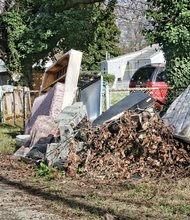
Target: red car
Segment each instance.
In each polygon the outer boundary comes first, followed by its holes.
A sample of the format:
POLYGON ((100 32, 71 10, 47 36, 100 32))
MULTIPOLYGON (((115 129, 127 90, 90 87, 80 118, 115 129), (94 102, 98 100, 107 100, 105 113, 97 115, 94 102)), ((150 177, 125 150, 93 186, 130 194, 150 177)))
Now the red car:
POLYGON ((149 88, 151 89, 147 91, 150 95, 151 96, 160 101, 163 103, 165 103, 167 94, 167 90, 168 86, 166 82, 166 75, 165 66, 164 64, 154 63, 156 64, 151 64, 140 67, 133 75, 129 85, 129 88, 149 88))

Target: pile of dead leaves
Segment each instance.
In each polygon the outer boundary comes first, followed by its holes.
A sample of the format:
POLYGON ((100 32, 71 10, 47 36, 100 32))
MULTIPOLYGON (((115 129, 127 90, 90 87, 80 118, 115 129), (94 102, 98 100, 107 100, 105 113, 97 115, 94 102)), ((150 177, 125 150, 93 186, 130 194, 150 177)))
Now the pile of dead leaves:
POLYGON ((86 151, 78 156, 76 154, 77 160, 73 160, 74 156, 72 152, 72 160, 70 160, 69 167, 70 171, 84 170, 83 172, 95 176, 99 176, 107 178, 128 178, 135 177, 140 178, 145 176, 156 177, 169 177, 177 178, 182 176, 186 176, 190 174, 190 146, 174 138, 172 134, 172 131, 165 127, 163 122, 159 116, 151 116, 147 114, 143 115, 140 120, 138 115, 134 115, 130 112, 126 112, 123 116, 116 120, 105 124, 100 128, 93 128, 89 126, 88 129, 81 129, 81 134, 87 139, 84 143, 86 146, 86 151))

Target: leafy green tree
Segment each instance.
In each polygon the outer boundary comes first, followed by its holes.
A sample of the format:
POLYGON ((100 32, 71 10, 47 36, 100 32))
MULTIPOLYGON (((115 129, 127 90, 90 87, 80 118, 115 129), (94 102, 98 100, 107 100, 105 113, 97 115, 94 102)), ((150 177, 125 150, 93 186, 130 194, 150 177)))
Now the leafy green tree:
POLYGON ((183 87, 187 87, 190 82, 190 7, 189 0, 172 1, 162 0, 146 0, 149 4, 149 8, 147 11, 147 15, 150 21, 150 26, 146 31, 147 39, 152 43, 159 43, 163 49, 165 54, 167 70, 167 78, 169 85, 175 88, 183 87))
POLYGON ((93 39, 89 44, 87 49, 84 53, 84 66, 83 64, 84 69, 91 70, 99 70, 100 62, 106 58, 106 53, 107 53, 112 57, 118 56, 120 54, 119 45, 119 39, 120 31, 117 26, 116 23, 114 9, 115 5, 117 1, 115 0, 111 0, 108 4, 106 8, 105 8, 100 4, 95 5, 93 6, 94 18, 91 22, 93 27, 94 27, 93 35, 93 39))
MULTIPOLYGON (((8 59, 8 66, 12 72, 16 72, 23 73, 27 82, 31 82, 31 78, 32 64, 43 58, 48 56, 51 51, 56 52, 60 50, 66 51, 71 48, 83 50, 84 54, 91 55, 91 61, 95 63, 100 60, 100 57, 93 59, 92 50, 95 57, 97 56, 96 49, 100 50, 103 46, 103 42, 97 46, 94 44, 98 44, 100 35, 96 34, 97 29, 101 31, 101 25, 106 26, 106 21, 102 20, 106 18, 111 19, 108 15, 110 9, 113 12, 113 6, 115 1, 111 0, 107 7, 103 8, 100 4, 84 5, 88 3, 101 2, 101 0, 59 0, 55 1, 51 0, 44 0, 40 1, 36 0, 25 0, 17 2, 10 10, 3 13, 0 18, 1 19, 1 23, 6 29, 7 37, 6 46, 4 42, 8 59), (85 3, 80 6, 79 3, 85 3), (71 7, 78 5, 72 9, 71 7), (101 8, 101 12, 97 11, 101 8)), ((105 48, 111 52, 111 47, 107 47, 105 48)), ((112 36, 116 33, 114 30, 112 36)))

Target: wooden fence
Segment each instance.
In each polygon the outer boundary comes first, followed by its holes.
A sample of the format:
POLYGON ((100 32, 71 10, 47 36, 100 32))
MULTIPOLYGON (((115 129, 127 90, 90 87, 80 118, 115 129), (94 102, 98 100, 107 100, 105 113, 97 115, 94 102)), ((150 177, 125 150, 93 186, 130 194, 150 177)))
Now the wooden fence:
POLYGON ((25 126, 26 121, 28 120, 31 112, 32 102, 32 98, 33 94, 37 91, 32 91, 30 90, 26 87, 19 87, 5 86, 1 86, 0 89, 0 115, 1 123, 25 126))

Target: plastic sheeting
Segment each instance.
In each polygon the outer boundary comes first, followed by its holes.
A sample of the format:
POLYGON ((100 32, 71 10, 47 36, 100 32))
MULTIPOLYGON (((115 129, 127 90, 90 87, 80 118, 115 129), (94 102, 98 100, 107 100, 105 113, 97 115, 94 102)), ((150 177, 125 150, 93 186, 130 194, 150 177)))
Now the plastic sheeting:
POLYGON ((190 137, 190 105, 189 107, 190 99, 190 86, 188 86, 186 90, 178 97, 176 98, 172 104, 171 104, 166 113, 163 117, 164 122, 165 120, 166 125, 172 128, 175 135, 180 138, 184 139, 186 142, 188 137, 189 139, 190 137))

